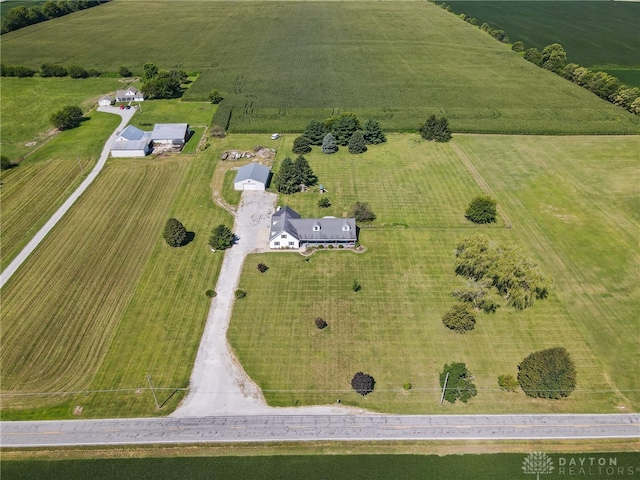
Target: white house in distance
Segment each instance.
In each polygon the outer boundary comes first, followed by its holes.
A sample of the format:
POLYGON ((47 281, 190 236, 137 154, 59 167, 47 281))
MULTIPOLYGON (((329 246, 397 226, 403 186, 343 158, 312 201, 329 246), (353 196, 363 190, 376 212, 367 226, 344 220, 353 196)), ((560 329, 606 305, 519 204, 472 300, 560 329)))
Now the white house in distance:
POLYGON ((130 86, 126 89, 122 90, 117 90, 115 98, 117 102, 127 102, 138 101, 136 102, 144 101, 144 96, 142 92, 138 91, 135 87, 130 86))
POLYGON ((151 141, 150 132, 145 132, 132 125, 128 125, 118 136, 112 144, 110 152, 113 157, 143 157, 147 155, 151 149, 150 145, 151 141))
POLYGON ((319 245, 326 246, 332 245, 336 247, 354 247, 357 240, 356 222, 354 218, 341 218, 331 217, 302 219, 299 214, 289 207, 281 207, 272 215, 269 239, 269 245, 271 249, 298 249, 302 246, 310 247, 319 245))
POLYGON ((155 124, 151 134, 151 139, 154 144, 180 146, 182 148, 189 138, 190 134, 189 124, 185 123, 179 123, 177 124, 155 124))
POLYGON ((265 190, 268 184, 270 173, 270 168, 257 163, 251 163, 238 169, 234 182, 234 190, 265 190))
POLYGON ((115 102, 115 97, 110 95, 107 95, 103 96, 99 99, 98 104, 100 106, 109 106, 113 103, 115 102))

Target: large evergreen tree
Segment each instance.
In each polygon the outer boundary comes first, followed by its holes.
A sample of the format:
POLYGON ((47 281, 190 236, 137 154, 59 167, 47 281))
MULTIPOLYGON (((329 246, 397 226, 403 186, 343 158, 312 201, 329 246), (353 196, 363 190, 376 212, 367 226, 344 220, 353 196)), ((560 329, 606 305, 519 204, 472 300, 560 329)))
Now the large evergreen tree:
POLYGON ((367 149, 364 137, 362 131, 358 130, 353 133, 348 143, 348 147, 349 153, 356 154, 364 153, 367 149))
POLYGON ((296 170, 292 161, 288 156, 280 164, 277 174, 275 175, 274 182, 278 192, 286 194, 291 194, 299 191, 300 182, 299 182, 296 174, 296 170))
POLYGON ((526 395, 533 397, 556 399, 568 396, 576 387, 576 371, 575 366, 568 352, 561 346, 532 353, 518 365, 518 381, 526 395))
POLYGON ((303 184, 307 186, 311 186, 317 184, 317 177, 314 173, 307 160, 300 154, 295 161, 293 165, 293 169, 295 177, 296 184, 299 185, 303 184))
POLYGON ((332 133, 327 133, 323 140, 322 145, 322 153, 329 154, 334 153, 338 151, 338 147, 336 143, 335 139, 332 133))
POLYGON ((300 136, 295 138, 293 143, 292 152, 298 154, 303 154, 311 152, 312 149, 310 140, 304 136, 300 136))
POLYGON ((373 119, 369 119, 365 124, 364 129, 364 139, 367 144, 378 144, 386 142, 386 137, 380 126, 379 122, 373 119))
POLYGON ((226 226, 221 224, 212 230, 212 234, 209 240, 209 244, 213 249, 218 250, 224 250, 230 248, 233 244, 235 236, 231 230, 226 226))
POLYGON ((435 132, 437 128, 437 123, 436 115, 432 113, 427 119, 423 125, 421 126, 420 131, 422 138, 429 141, 434 140, 435 136, 435 132))
POLYGON ((307 126, 303 134, 303 136, 309 139, 311 145, 319 146, 322 145, 323 140, 327 132, 325 128, 325 125, 322 121, 312 120, 307 126))
POLYGON ((349 114, 342 114, 333 125, 332 132, 335 138, 337 144, 344 146, 348 145, 350 138, 360 127, 359 123, 355 115, 349 114))
POLYGON ((163 234, 163 237, 168 245, 172 247, 179 247, 185 244, 187 237, 187 232, 185 228, 181 222, 174 218, 171 218, 167 220, 163 234))

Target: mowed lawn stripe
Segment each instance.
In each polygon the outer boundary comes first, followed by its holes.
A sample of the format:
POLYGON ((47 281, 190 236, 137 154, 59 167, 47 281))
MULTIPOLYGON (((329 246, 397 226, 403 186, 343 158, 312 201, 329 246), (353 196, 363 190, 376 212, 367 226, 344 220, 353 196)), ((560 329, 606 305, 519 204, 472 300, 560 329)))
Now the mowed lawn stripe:
POLYGON ((158 231, 187 169, 187 161, 121 161, 109 163, 96 182, 67 215, 3 290, 3 336, 2 341, 3 391, 54 391, 84 388, 102 360, 123 311, 131 297, 131 292, 151 252, 151 245, 146 238, 158 231), (25 297, 33 300, 25 303, 25 297))

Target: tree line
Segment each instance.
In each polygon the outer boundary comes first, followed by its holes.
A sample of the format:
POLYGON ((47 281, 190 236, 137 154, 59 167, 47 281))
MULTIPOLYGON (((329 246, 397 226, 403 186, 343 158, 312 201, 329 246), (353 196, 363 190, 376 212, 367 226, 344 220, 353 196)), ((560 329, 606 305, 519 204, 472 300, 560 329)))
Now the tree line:
POLYGON ((68 66, 64 66, 59 64, 43 63, 38 71, 31 68, 31 67, 0 64, 0 76, 5 77, 22 77, 20 78, 32 77, 37 74, 41 77, 64 77, 69 76, 76 79, 94 77, 99 77, 103 73, 95 69, 86 69, 83 67, 74 65, 68 66))
MULTIPOLYGON (((525 49, 523 41, 517 41, 512 44, 512 50, 522 54, 526 60, 542 68, 549 70, 578 85, 592 92, 602 98, 635 114, 640 116, 640 88, 629 86, 621 82, 618 78, 603 71, 593 71, 586 67, 581 66, 575 63, 567 63, 567 53, 559 43, 555 43, 545 46, 541 52, 536 47, 525 49)), ((502 30, 492 28, 488 23, 483 23, 479 28, 503 43, 511 43, 508 35, 502 30)), ((478 25, 477 19, 462 13, 457 16, 471 25, 478 25)), ((451 7, 444 3, 436 4, 447 11, 451 12, 451 7)))
POLYGON ((9 10, 2 23, 0 33, 4 34, 13 31, 35 24, 67 15, 74 12, 97 6, 101 4, 106 3, 111 0, 59 0, 57 1, 49 0, 40 5, 34 5, 30 7, 23 6, 18 6, 9 10))

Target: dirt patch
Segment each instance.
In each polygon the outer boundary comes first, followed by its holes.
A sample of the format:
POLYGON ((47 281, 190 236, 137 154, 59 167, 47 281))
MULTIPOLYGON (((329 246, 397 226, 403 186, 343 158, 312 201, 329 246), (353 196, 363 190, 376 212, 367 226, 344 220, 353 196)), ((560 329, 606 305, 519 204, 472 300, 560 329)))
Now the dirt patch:
POLYGON ((75 416, 79 416, 81 415, 83 411, 83 407, 81 406, 76 406, 73 411, 73 415, 75 416))
POLYGON ((266 165, 271 165, 276 154, 276 150, 268 147, 257 146, 252 150, 230 150, 224 151, 221 155, 221 160, 232 161, 245 158, 254 159, 266 165))

